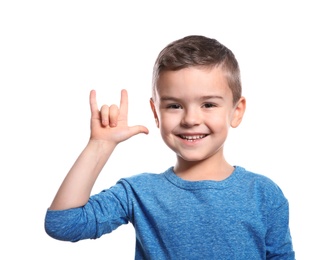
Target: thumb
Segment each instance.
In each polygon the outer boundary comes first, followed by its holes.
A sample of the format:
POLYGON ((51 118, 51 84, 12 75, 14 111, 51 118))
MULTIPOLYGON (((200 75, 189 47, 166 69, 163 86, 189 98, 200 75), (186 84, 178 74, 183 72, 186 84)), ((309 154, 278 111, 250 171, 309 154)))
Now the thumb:
POLYGON ((149 131, 146 127, 139 125, 134 126, 128 127, 127 131, 125 132, 119 132, 119 133, 118 137, 120 141, 124 141, 136 135, 141 133, 148 134, 149 132, 149 131))
POLYGON ((149 132, 149 131, 145 126, 139 125, 135 125, 137 126, 131 126, 129 129, 130 136, 133 136, 141 133, 148 134, 149 132))

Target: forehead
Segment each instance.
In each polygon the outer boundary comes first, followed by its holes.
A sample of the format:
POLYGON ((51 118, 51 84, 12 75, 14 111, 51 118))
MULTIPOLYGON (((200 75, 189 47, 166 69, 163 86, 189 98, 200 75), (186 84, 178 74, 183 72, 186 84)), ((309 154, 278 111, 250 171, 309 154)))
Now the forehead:
POLYGON ((156 83, 156 93, 158 97, 166 95, 173 96, 184 95, 185 97, 189 96, 210 95, 220 95, 224 97, 230 98, 232 97, 232 93, 229 87, 226 75, 224 71, 219 67, 190 67, 182 69, 175 71, 164 71, 160 74, 158 79, 156 83))

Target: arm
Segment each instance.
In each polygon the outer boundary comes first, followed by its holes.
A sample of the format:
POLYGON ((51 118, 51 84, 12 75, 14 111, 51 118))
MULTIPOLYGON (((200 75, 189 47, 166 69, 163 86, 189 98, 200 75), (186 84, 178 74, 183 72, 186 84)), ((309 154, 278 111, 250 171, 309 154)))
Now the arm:
POLYGON ((96 100, 96 93, 93 89, 90 93, 91 124, 91 135, 88 143, 71 168, 61 185, 49 209, 54 210, 60 210, 78 207, 85 205, 89 198, 93 186, 99 174, 115 148, 120 142, 124 141, 137 134, 142 133, 148 134, 148 129, 143 126, 135 126, 129 127, 127 122, 128 108, 128 99, 126 90, 122 90, 121 97, 120 106, 112 105, 111 106, 103 105, 99 111, 96 100))
POLYGON ((289 205, 287 200, 283 204, 276 209, 272 211, 268 218, 268 230, 266 236, 266 259, 295 260, 295 254, 292 243, 292 238, 290 233, 289 222, 289 205))

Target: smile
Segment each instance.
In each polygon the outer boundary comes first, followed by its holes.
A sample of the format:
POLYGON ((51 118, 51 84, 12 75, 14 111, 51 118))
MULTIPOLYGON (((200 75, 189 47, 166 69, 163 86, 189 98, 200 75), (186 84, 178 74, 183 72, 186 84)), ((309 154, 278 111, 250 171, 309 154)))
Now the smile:
POLYGON ((205 135, 179 135, 180 138, 190 141, 193 141, 201 139, 207 136, 208 135, 203 134, 205 135))

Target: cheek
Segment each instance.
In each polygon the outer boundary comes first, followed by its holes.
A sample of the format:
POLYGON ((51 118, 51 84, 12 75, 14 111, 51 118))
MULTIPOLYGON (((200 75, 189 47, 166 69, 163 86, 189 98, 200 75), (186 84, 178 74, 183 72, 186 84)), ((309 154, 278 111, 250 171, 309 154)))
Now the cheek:
POLYGON ((170 117, 165 115, 161 114, 159 118, 159 123, 160 129, 167 130, 167 129, 171 129, 174 124, 174 122, 173 118, 170 117))
POLYGON ((162 115, 159 119, 159 128, 161 136, 163 140, 167 145, 171 147, 171 141, 170 141, 172 138, 172 134, 174 127, 173 121, 166 117, 162 117, 162 115))
POLYGON ((171 134, 180 124, 180 116, 177 114, 172 114, 170 113, 166 114, 162 114, 161 112, 159 120, 159 126, 160 130, 163 135, 171 134))
POLYGON ((221 131, 226 129, 230 127, 230 118, 228 115, 224 114, 221 115, 217 115, 209 118, 207 119, 211 119, 206 121, 208 126, 217 131, 221 131))

